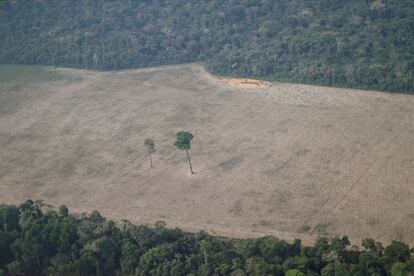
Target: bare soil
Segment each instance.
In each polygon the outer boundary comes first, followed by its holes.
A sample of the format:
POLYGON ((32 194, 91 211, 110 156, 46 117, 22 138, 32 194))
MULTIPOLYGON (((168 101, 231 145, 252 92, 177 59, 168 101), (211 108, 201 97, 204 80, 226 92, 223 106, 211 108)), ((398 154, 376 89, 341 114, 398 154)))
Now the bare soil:
POLYGON ((223 78, 222 81, 227 84, 238 87, 243 88, 263 88, 270 87, 272 86, 271 82, 253 79, 239 78, 234 78, 226 79, 228 78, 223 78))
POLYGON ((77 74, 76 78, 35 81, 5 81, 0 83, 0 202, 17 203, 28 198, 41 199, 56 206, 64 204, 77 213, 96 210, 113 219, 127 219, 134 223, 153 223, 162 219, 170 227, 177 226, 189 231, 204 230, 216 235, 232 237, 255 237, 271 234, 289 240, 299 238, 310 244, 318 235, 347 234, 356 245, 363 238, 370 237, 385 242, 396 239, 414 243, 414 96, 304 85, 273 83, 270 87, 243 89, 226 84, 196 64, 111 72, 99 72, 68 69, 54 69, 60 74, 77 74), (191 131, 195 135, 190 152, 196 174, 190 175, 185 153, 174 148, 175 133, 181 130, 191 131), (143 142, 148 137, 155 141, 157 151, 153 156, 155 169, 151 169, 143 142))

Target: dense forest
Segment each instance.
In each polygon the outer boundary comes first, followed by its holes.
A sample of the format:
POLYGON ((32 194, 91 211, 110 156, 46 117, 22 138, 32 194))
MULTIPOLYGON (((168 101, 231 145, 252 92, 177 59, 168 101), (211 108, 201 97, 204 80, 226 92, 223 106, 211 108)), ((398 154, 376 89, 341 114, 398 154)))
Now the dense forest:
POLYGON ((402 242, 394 241, 384 248, 381 243, 368 239, 362 241, 362 250, 351 247, 347 237, 319 238, 313 247, 302 246, 300 239, 291 243, 269 236, 257 239, 219 239, 204 233, 190 234, 177 229, 168 229, 161 221, 151 228, 147 226, 135 226, 126 221, 115 223, 104 218, 96 211, 75 217, 70 215, 66 206, 61 206, 57 212, 41 202, 34 202, 29 200, 18 206, 0 204, 0 275, 182 275, 285 275, 289 276, 314 275, 383 275, 402 276, 414 272, 414 257, 408 246, 402 242))
POLYGON ((222 75, 249 76, 271 80, 330 85, 410 93, 414 91, 414 1, 404 0, 215 0, 203 1, 184 0, 176 1, 150 0, 86 0, 82 1, 36 0, 30 1, 0 0, 0 63, 36 64, 108 70, 194 62, 202 62, 214 73, 222 75))

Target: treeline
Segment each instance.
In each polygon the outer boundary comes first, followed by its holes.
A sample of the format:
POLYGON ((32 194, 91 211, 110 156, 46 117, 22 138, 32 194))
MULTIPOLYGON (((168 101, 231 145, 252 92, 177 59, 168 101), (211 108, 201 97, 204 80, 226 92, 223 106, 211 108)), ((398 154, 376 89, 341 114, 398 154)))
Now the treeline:
POLYGON ((29 200, 19 206, 11 205, 0 205, 0 275, 226 275, 286 275, 290 276, 313 275, 408 275, 414 271, 414 258, 411 254, 408 246, 402 242, 394 241, 385 248, 379 243, 367 238, 362 243, 363 250, 350 249, 347 237, 319 238, 313 247, 302 246, 300 239, 291 243, 269 236, 257 239, 219 239, 202 232, 197 234, 190 234, 177 229, 168 229, 162 222, 156 223, 155 227, 135 226, 126 221, 117 223, 107 220, 95 211, 89 214, 83 214, 77 218, 69 214, 67 207, 61 206, 57 212, 42 203, 29 200))
POLYGON ((186 0, 174 1, 152 0, 100 0, 66 1, 57 0, 29 1, 1 0, 0 5, 0 63, 17 63, 49 65, 107 70, 193 62, 204 62, 213 73, 225 75, 251 76, 264 79, 404 92, 414 92, 414 2, 405 0, 312 0, 220 0, 198 1, 186 0))

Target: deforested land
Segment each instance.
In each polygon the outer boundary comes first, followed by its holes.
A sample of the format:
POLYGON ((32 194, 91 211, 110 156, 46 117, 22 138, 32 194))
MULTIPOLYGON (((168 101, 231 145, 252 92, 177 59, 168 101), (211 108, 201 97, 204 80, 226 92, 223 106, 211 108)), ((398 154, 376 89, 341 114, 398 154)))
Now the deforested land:
POLYGON ((188 64, 144 69, 103 72, 46 67, 2 65, 0 85, 0 202, 19 203, 28 198, 43 200, 55 206, 66 205, 75 213, 96 210, 115 220, 126 219, 137 224, 154 223, 162 219, 169 227, 177 226, 187 231, 204 230, 217 236, 234 237, 256 237, 269 234, 290 240, 299 238, 309 245, 317 236, 346 235, 357 244, 362 238, 373 238, 386 243, 394 239, 414 243, 414 185, 414 98, 408 95, 273 82, 260 87, 239 87, 210 74, 200 65, 188 64), (175 133, 188 129, 194 136, 190 150, 195 174, 190 174, 185 153, 174 148, 175 133), (152 138, 156 146, 151 169, 144 141, 152 138))

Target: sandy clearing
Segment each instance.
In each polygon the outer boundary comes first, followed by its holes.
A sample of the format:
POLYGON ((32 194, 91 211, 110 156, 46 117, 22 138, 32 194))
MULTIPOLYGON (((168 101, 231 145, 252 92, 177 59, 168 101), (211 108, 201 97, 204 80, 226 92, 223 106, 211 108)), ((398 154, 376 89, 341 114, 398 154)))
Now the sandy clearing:
POLYGON ((223 78, 225 79, 220 79, 226 84, 241 88, 263 88, 270 87, 272 86, 271 82, 264 81, 260 80, 253 79, 239 78, 233 78, 229 79, 223 78))
POLYGON ((254 237, 270 234, 290 240, 301 237, 307 244, 319 235, 347 234, 358 245, 360 238, 371 237, 385 242, 396 239, 414 243, 414 113, 413 96, 304 85, 275 83, 271 87, 244 89, 226 84, 196 64, 111 72, 99 72, 58 68, 59 72, 77 72, 79 79, 1 86, 0 93, 5 105, 13 107, 0 114, 0 201, 5 202, 18 202, 27 198, 41 199, 56 206, 65 204, 76 212, 98 210, 112 219, 127 219, 135 223, 153 223, 162 219, 170 226, 177 226, 189 231, 205 230, 220 236, 239 237, 254 237), (175 132, 189 129, 195 136, 191 152, 196 175, 189 175, 184 153, 173 148, 175 132), (150 169, 143 142, 146 137, 154 139, 157 149, 154 158, 154 170, 150 169))

